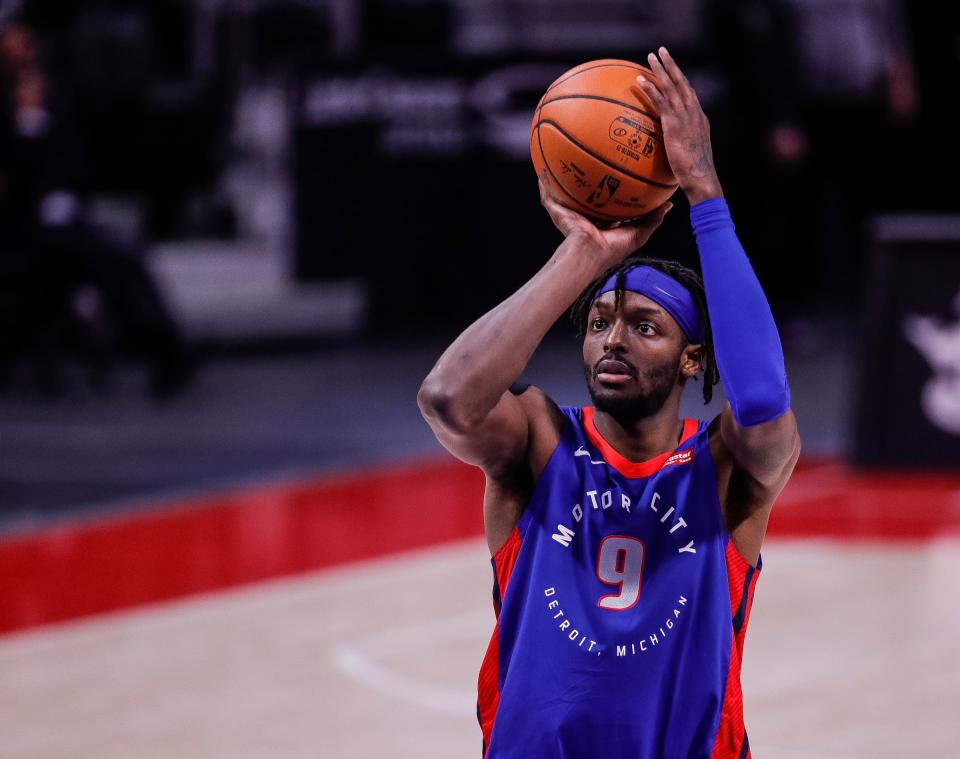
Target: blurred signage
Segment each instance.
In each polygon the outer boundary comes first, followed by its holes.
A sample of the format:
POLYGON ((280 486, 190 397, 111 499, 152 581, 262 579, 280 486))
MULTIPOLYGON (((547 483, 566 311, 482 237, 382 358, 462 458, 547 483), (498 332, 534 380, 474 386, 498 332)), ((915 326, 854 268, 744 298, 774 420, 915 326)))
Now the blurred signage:
POLYGON ((859 403, 855 459, 864 466, 929 468, 940 467, 960 468, 960 274, 960 217, 899 216, 879 218, 875 224, 871 279, 866 306, 858 393, 859 403))
POLYGON ((960 291, 953 300, 955 320, 943 320, 936 316, 911 314, 904 318, 903 327, 905 337, 926 360, 932 374, 922 387, 921 404, 927 420, 936 427, 950 434, 960 436, 960 291))
POLYGON ((379 71, 317 78, 306 84, 301 99, 300 128, 331 129, 363 124, 375 126, 375 143, 369 147, 383 157, 456 157, 477 149, 491 149, 504 156, 520 160, 528 159, 529 129, 536 103, 549 84, 568 67, 561 64, 521 64, 497 68, 477 75, 410 75, 379 71))

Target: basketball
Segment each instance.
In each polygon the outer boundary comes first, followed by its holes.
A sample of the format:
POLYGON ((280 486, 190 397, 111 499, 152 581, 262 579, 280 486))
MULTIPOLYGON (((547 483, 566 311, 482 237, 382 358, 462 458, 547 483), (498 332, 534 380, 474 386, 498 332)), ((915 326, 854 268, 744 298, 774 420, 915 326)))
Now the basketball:
POLYGON ((659 114, 651 101, 636 85, 636 77, 641 74, 653 80, 655 75, 647 68, 631 61, 606 59, 587 62, 568 71, 551 84, 537 106, 531 128, 531 154, 535 170, 553 196, 562 204, 597 221, 616 222, 644 215, 665 202, 678 186, 670 168, 662 141, 659 114))

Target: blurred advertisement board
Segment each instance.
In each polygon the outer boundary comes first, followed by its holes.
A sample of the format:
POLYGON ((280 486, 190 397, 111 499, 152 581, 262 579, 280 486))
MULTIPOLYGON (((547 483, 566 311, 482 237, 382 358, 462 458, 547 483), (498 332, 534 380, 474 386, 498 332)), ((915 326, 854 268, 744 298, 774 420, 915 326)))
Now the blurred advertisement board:
POLYGON ((859 465, 877 467, 932 468, 960 468, 960 217, 926 216, 893 216, 876 219, 868 296, 865 306, 864 337, 858 392, 860 404, 856 438, 855 459, 859 465))

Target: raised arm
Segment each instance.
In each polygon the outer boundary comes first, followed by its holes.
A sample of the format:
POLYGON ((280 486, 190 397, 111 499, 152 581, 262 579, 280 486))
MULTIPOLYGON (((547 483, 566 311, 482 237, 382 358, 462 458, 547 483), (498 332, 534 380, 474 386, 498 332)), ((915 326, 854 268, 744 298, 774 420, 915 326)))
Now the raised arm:
MULTIPOLYGON (((537 462, 546 463, 537 444, 548 437, 551 424, 556 436, 561 421, 555 406, 536 388, 517 397, 508 390, 516 382, 545 333, 590 282, 645 243, 671 206, 667 203, 638 222, 613 229, 600 230, 586 218, 558 204, 541 185, 541 201, 565 239, 541 270, 515 293, 471 325, 445 351, 422 384, 418 396, 419 408, 442 444, 459 459, 480 466, 492 478, 508 478, 520 467, 531 466, 534 477, 539 474, 537 462)), ((556 439, 543 441, 550 453, 556 439)))
POLYGON ((691 218, 698 247, 717 364, 729 402, 718 424, 719 442, 734 462, 733 478, 744 475, 732 490, 740 500, 728 515, 728 525, 735 528, 748 521, 744 555, 758 553, 769 508, 789 477, 799 454, 799 438, 790 400, 781 344, 771 310, 737 235, 714 167, 708 122, 692 87, 664 47, 659 49, 660 58, 652 54, 647 58, 658 79, 655 86, 642 77, 637 82, 660 109, 665 146, 671 166, 691 205, 691 218))

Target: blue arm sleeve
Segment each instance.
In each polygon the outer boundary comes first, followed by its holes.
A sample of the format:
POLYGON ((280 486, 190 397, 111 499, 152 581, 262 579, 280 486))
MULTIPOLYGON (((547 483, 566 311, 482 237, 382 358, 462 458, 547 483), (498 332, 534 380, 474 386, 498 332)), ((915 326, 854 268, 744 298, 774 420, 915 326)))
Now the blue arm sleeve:
POLYGON ((703 201, 691 207, 691 219, 699 251, 707 304, 711 323, 716 362, 735 419, 740 426, 753 426, 775 420, 790 408, 790 394, 786 376, 782 347, 769 304, 736 233, 726 201, 721 197, 703 201))

